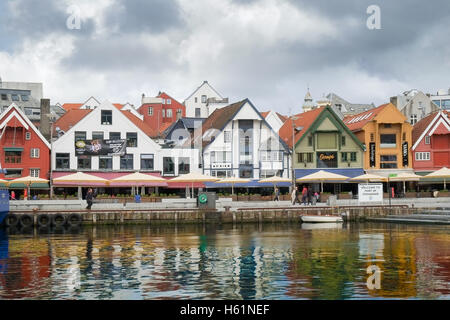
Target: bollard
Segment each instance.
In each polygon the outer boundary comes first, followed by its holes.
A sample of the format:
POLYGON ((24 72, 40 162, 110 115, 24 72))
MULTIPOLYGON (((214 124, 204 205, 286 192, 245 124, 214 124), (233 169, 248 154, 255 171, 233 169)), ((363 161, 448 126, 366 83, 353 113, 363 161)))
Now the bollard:
POLYGON ((92 216, 92 221, 94 224, 98 221, 97 220, 96 218, 97 218, 95 213, 93 213, 92 216))

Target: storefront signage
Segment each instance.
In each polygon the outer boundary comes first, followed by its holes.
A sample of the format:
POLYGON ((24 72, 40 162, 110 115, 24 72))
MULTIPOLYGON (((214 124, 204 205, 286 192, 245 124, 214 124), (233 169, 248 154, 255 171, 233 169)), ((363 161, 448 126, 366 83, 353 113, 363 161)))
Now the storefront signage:
POLYGON ((336 152, 317 152, 317 167, 320 168, 336 168, 338 167, 337 154, 336 152))
POLYGON ((404 142, 402 145, 402 154, 403 162, 403 166, 406 167, 408 166, 408 142, 404 142))
POLYGON ((369 144, 370 160, 370 167, 375 167, 376 165, 376 163, 375 144, 376 143, 372 142, 369 144))
POLYGON ((358 184, 358 202, 360 203, 364 202, 365 203, 372 203, 377 202, 381 203, 383 200, 383 184, 381 183, 371 183, 367 184, 358 184))
POLYGON ((96 139, 92 140, 80 140, 75 142, 75 156, 91 156, 106 155, 108 156, 119 155, 121 156, 125 154, 126 150, 126 140, 122 139, 114 140, 107 140, 96 139))

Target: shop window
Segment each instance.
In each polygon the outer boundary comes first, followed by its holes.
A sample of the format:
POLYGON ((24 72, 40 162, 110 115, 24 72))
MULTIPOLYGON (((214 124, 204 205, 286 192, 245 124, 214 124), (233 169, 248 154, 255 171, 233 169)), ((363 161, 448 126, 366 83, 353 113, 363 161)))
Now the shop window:
POLYGON ((395 155, 381 155, 380 158, 380 168, 385 169, 393 169, 397 168, 397 156, 395 155))
POLYGON ((338 166, 337 156, 337 152, 317 152, 317 167, 320 168, 337 168, 338 166))
POLYGON ((133 154, 126 154, 120 157, 120 169, 123 170, 133 170, 133 154))
POLYGON ((141 170, 154 170, 154 155, 152 154, 141 154, 141 170))
POLYGON ((69 169, 70 167, 70 154, 68 153, 56 153, 56 169, 69 169))

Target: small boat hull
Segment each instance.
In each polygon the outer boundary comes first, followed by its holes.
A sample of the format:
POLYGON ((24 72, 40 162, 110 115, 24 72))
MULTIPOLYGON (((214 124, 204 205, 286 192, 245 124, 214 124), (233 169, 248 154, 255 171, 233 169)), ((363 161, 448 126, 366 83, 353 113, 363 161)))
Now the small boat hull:
POLYGON ((342 217, 336 216, 301 216, 302 222, 311 223, 339 223, 343 222, 343 221, 342 217))
POLYGON ((301 229, 308 230, 327 229, 341 229, 343 228, 343 224, 341 223, 331 222, 333 223, 302 223, 301 225, 301 229))

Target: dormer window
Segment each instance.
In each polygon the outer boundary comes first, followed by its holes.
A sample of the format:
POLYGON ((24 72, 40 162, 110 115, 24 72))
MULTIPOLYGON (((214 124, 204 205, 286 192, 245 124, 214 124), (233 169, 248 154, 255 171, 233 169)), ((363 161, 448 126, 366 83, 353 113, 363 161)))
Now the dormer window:
POLYGON ((206 95, 202 95, 201 97, 201 101, 202 103, 206 103, 207 101, 207 96, 206 95))
POLYGON ((101 113, 101 124, 104 125, 111 125, 112 123, 112 111, 110 110, 102 110, 101 113))

